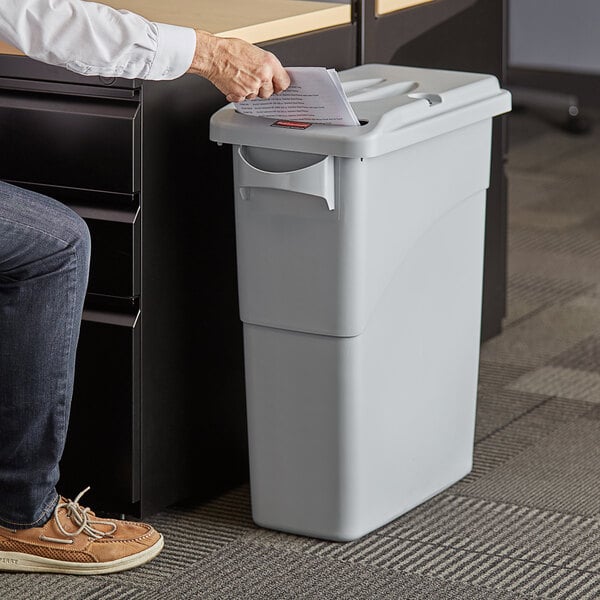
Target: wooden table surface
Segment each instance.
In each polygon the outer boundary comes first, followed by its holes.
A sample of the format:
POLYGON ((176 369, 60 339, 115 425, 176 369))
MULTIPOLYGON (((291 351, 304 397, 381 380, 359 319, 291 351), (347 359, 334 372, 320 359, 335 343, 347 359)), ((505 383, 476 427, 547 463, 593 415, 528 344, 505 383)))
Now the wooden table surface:
MULTIPOLYGON (((202 29, 223 37, 238 37, 253 43, 269 41, 351 22, 351 8, 348 3, 326 2, 307 0, 196 0, 101 0, 106 4, 114 8, 131 10, 153 21, 202 29)), ((18 50, 0 40, 0 54, 22 54, 18 50)))
POLYGON ((375 11, 377 15, 381 15, 401 10, 430 2, 434 0, 376 0, 375 11))

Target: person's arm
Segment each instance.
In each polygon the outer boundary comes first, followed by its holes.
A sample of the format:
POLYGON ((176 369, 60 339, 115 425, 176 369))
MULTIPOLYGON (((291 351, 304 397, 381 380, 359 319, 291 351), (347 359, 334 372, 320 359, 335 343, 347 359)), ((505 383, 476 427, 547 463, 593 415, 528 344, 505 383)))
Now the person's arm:
POLYGON ((153 22, 129 11, 115 9, 98 3, 79 0, 0 0, 0 38, 8 42, 30 57, 51 64, 61 66, 83 75, 161 80, 174 79, 188 72, 206 77, 233 102, 258 96, 267 97, 286 88, 290 84, 287 74, 277 59, 271 54, 241 40, 217 38, 209 33, 188 28, 153 22))
POLYGON ((189 72, 198 74, 210 80, 226 97, 228 101, 235 102, 258 97, 265 98, 285 90, 291 84, 288 74, 274 55, 242 40, 233 38, 220 38, 203 31, 196 31, 197 39, 195 54, 189 72))
POLYGON ((188 70, 195 52, 196 38, 194 29, 151 22, 134 13, 114 9, 105 5, 79 0, 0 0, 0 38, 10 43, 32 58, 51 64, 61 66, 83 75, 151 79, 174 79, 188 70))

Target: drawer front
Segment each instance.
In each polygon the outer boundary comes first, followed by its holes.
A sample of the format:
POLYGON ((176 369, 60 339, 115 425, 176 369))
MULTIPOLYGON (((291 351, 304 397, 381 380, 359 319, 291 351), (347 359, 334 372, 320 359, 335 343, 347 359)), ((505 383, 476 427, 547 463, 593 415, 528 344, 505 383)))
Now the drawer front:
POLYGON ((85 219, 90 231, 92 244, 92 250, 88 288, 89 293, 114 296, 131 297, 139 295, 140 291, 140 267, 139 262, 140 250, 140 224, 139 211, 100 211, 83 207, 73 206, 72 208, 85 219))
POLYGON ((90 230, 92 247, 88 292, 103 295, 126 297, 132 297, 140 295, 140 260, 141 218, 139 204, 139 194, 117 194, 48 186, 14 181, 10 181, 15 185, 35 191, 51 197, 69 206, 85 220, 90 230))
POLYGON ((61 492, 71 497, 84 487, 90 484, 91 488, 85 500, 96 509, 109 512, 136 513, 135 503, 140 500, 140 394, 139 375, 140 353, 140 324, 139 313, 133 305, 130 310, 123 311, 88 309, 84 310, 77 356, 76 375, 67 443, 61 464, 61 492))
POLYGON ((0 137, 3 141, 0 155, 0 179, 24 181, 42 184, 129 193, 139 191, 139 158, 140 106, 138 101, 82 97, 52 93, 24 92, 0 89, 0 137))

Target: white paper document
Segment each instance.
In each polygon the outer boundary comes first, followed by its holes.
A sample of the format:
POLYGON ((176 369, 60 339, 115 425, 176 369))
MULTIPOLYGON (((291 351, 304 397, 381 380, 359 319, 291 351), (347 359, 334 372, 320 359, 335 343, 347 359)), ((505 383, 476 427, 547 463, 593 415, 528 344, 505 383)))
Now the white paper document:
POLYGON ((260 117, 317 124, 356 126, 360 124, 347 98, 336 70, 322 67, 293 67, 286 69, 291 78, 291 83, 288 89, 279 95, 274 95, 267 99, 258 98, 235 104, 236 110, 243 114, 260 117))

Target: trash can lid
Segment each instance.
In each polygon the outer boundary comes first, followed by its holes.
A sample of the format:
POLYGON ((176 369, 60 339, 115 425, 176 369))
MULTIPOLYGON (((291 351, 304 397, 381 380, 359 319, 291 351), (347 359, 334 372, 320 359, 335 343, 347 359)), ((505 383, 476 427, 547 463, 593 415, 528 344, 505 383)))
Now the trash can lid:
POLYGON ((374 64, 368 64, 340 72, 344 89, 362 125, 358 126, 312 125, 306 128, 272 127, 274 119, 243 115, 236 112, 233 104, 227 105, 212 116, 210 126, 210 139, 218 142, 353 158, 370 157, 384 154, 510 111, 511 99, 509 92, 501 89, 497 79, 491 75, 374 64))

